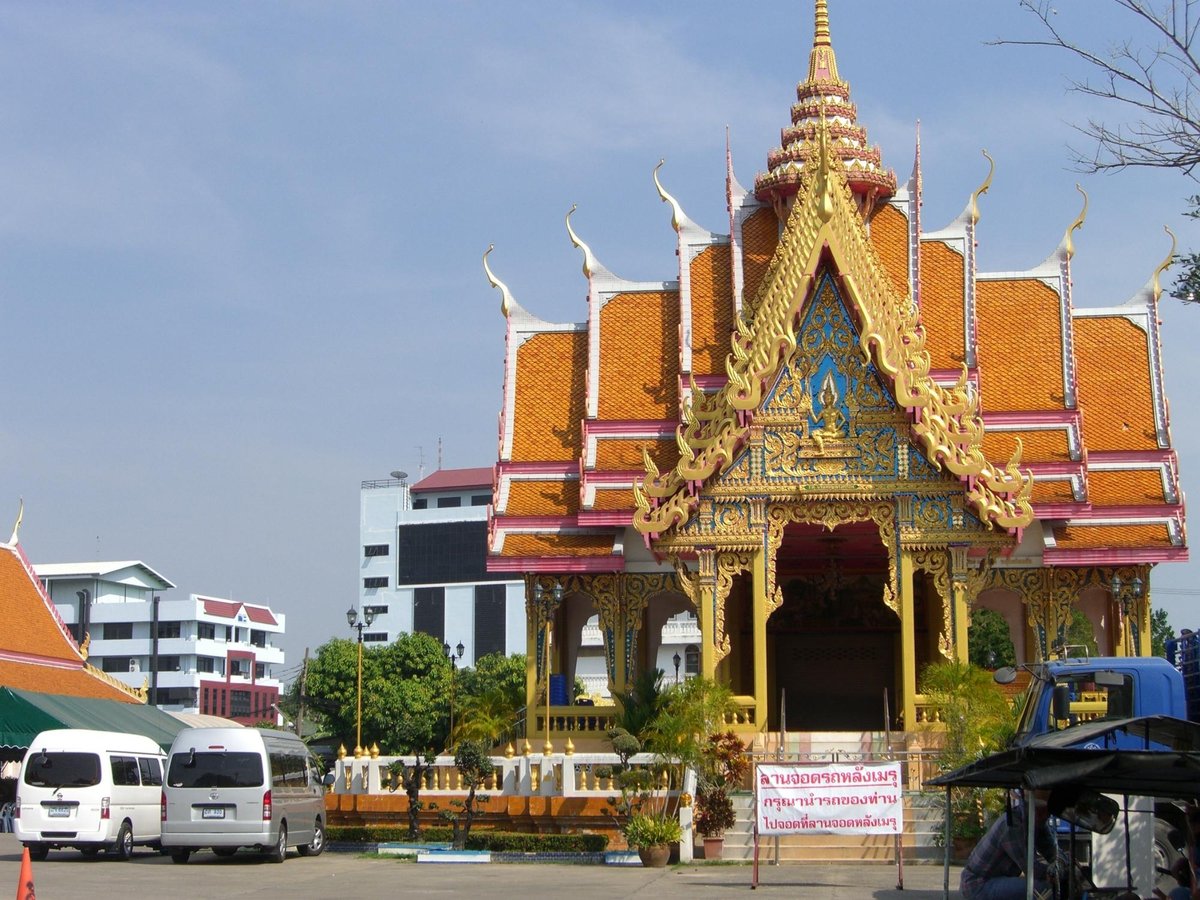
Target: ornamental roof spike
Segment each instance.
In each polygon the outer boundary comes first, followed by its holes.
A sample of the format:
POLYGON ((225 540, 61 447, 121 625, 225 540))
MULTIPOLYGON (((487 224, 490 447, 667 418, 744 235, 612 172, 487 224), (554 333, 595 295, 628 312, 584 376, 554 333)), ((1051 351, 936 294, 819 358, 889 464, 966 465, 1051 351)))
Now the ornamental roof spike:
POLYGON ((1082 227, 1086 219, 1089 200, 1086 191, 1077 183, 1076 188, 1083 198, 1083 206, 1081 212, 1066 230, 1058 250, 1059 257, 1069 261, 1074 256, 1073 232, 1082 227))
POLYGON ((982 154, 987 160, 989 164, 989 171, 984 181, 976 191, 971 195, 969 203, 969 213, 971 224, 974 225, 978 224, 980 217, 978 202, 979 198, 989 190, 995 173, 995 162, 986 149, 982 149, 982 154))
POLYGON ((672 227, 677 233, 688 224, 693 224, 683 211, 681 206, 675 198, 665 190, 658 176, 658 172, 665 164, 665 159, 660 159, 658 163, 654 168, 652 175, 659 196, 662 201, 669 204, 672 210, 672 227))
POLYGON ((483 267, 490 284, 494 288, 500 290, 502 298, 501 305, 501 313, 507 320, 515 308, 519 308, 506 284, 498 279, 492 271, 488 263, 488 257, 494 249, 494 244, 490 244, 482 257, 483 267))
POLYGON ((1175 236, 1172 231, 1168 227, 1164 225, 1164 230, 1171 239, 1171 247, 1163 261, 1155 271, 1151 279, 1151 294, 1153 304, 1157 305, 1162 293, 1162 289, 1160 283, 1160 277, 1173 262, 1175 258, 1176 240, 1175 236))
POLYGON ((883 167, 879 148, 868 146, 865 128, 857 123, 855 106, 850 100, 849 85, 840 79, 829 31, 828 10, 826 0, 815 0, 815 27, 807 80, 797 85, 797 102, 791 109, 791 126, 781 131, 781 146, 768 153, 768 170, 755 178, 755 194, 761 201, 774 203, 779 207, 791 201, 798 191, 804 172, 804 145, 815 137, 819 119, 823 116, 830 120, 830 129, 836 153, 845 166, 847 179, 853 192, 858 198, 861 213, 866 216, 876 204, 895 194, 897 182, 895 174, 883 167))
POLYGON ((582 272, 584 276, 590 280, 597 267, 596 260, 589 246, 578 237, 571 224, 571 218, 578 206, 574 203, 567 213, 565 219, 566 229, 573 246, 582 251, 583 259, 582 272))
POLYGON ((23 498, 19 498, 19 507, 17 516, 10 539, 5 546, 14 547, 18 544, 19 538, 19 531, 23 518, 23 498))

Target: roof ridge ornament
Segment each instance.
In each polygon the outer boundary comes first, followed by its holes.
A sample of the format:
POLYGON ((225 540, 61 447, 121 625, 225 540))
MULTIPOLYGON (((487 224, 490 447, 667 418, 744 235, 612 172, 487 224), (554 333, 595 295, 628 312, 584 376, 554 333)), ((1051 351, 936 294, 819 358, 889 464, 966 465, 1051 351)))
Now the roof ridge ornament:
POLYGON ((658 177, 658 173, 665 163, 665 159, 660 158, 659 162, 654 168, 652 177, 661 200, 672 207, 672 227, 678 234, 687 217, 677 200, 665 190, 658 177))
POLYGON ((1160 277, 1174 261, 1176 246, 1176 238, 1174 234, 1168 226, 1164 225, 1164 230, 1171 239, 1171 248, 1164 260, 1155 271, 1152 280, 1151 297, 1156 306, 1162 293, 1160 281, 1160 277))
POLYGON ((23 498, 19 498, 19 508, 17 516, 11 536, 8 542, 8 546, 13 547, 17 546, 19 539, 19 531, 23 518, 24 505, 23 504, 23 498))
POLYGON ((980 217, 978 202, 979 198, 989 190, 995 173, 995 162, 986 149, 982 149, 982 154, 987 160, 989 164, 989 171, 983 182, 970 197, 970 220, 973 226, 979 223, 980 217))
POLYGON ((566 215, 565 224, 570 239, 574 247, 581 250, 584 258, 582 269, 584 276, 590 279, 595 268, 595 258, 589 246, 578 237, 571 224, 571 218, 578 206, 574 203, 566 215))
POLYGON ((1079 214, 1065 232, 1061 245, 1065 259, 1070 260, 1074 255, 1073 232, 1082 227, 1085 222, 1089 204, 1088 195, 1078 182, 1075 187, 1083 197, 1083 207, 1079 214))
POLYGON ((488 263, 488 256, 494 249, 494 244, 490 244, 482 259, 484 270, 491 286, 501 291, 502 298, 501 307, 502 314, 507 320, 510 316, 515 302, 507 285, 495 276, 488 263))
POLYGON ((808 81, 829 81, 840 83, 831 37, 827 4, 826 0, 816 0, 814 7, 814 35, 808 74, 808 81))

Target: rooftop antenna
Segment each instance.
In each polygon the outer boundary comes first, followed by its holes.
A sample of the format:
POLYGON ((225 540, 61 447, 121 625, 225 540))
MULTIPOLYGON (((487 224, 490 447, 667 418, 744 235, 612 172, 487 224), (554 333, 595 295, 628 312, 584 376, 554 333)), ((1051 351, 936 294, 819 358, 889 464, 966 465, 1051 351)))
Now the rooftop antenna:
POLYGON ((443 467, 443 461, 442 456, 443 444, 441 436, 438 437, 437 452, 437 470, 440 471, 443 467))
POLYGON ((418 480, 423 480, 425 468, 423 447, 419 445, 415 448, 418 452, 418 480))

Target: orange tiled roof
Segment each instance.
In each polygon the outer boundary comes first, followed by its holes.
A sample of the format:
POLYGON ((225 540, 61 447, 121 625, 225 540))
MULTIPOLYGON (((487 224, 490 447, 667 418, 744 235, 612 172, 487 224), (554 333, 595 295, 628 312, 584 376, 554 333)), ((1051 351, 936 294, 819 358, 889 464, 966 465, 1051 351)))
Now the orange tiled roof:
POLYGON ((512 461, 574 461, 578 452, 581 424, 584 414, 587 335, 581 332, 553 332, 536 334, 518 348, 512 455, 512 461))
POLYGON ((579 481, 575 478, 567 480, 520 480, 514 479, 510 481, 505 512, 508 516, 574 515, 579 510, 579 481))
POLYGON ((1050 481, 1035 481, 1033 486, 1032 503, 1036 504, 1059 504, 1075 502, 1070 480, 1052 480, 1050 481))
POLYGON ((690 265, 692 320, 692 372, 701 375, 725 373, 725 359, 730 347, 730 338, 733 328, 733 299, 731 273, 731 247, 726 244, 706 248, 693 259, 690 265))
POLYGON ((677 463, 679 455, 678 445, 673 438, 657 440, 644 438, 635 439, 601 439, 597 440, 596 470, 632 470, 641 471, 643 464, 642 449, 646 448, 661 471, 669 470, 677 463))
POLYGON ((959 369, 965 359, 965 324, 964 315, 965 273, 963 256, 939 240, 921 241, 919 258, 921 319, 927 334, 926 348, 930 351, 932 367, 942 369, 959 369))
POLYGON ((745 220, 742 230, 743 252, 743 302, 746 307, 753 308, 755 298, 778 244, 779 232, 779 222, 773 210, 765 208, 754 213, 745 220))
POLYGON ((1062 462, 1070 459, 1066 429, 1033 429, 1016 431, 985 431, 983 446, 985 456, 994 463, 1002 465, 1008 462, 1016 447, 1016 437, 1020 438, 1022 445, 1022 464, 1045 462, 1062 462))
POLYGON ((1041 281, 1033 278, 977 281, 978 315, 978 357, 981 403, 986 411, 1036 411, 1064 409, 1063 358, 1063 338, 1061 324, 1061 300, 1058 293, 1041 281))
POLYGON ((592 508, 596 511, 622 511, 627 510, 631 512, 635 509, 635 502, 633 493, 631 488, 615 489, 598 489, 595 494, 595 500, 592 508))
POLYGON ((132 703, 140 702, 130 694, 90 673, 81 662, 78 668, 61 668, 20 661, 0 660, 0 684, 12 688, 50 694, 110 700, 132 703))
POLYGON ((613 535, 577 534, 546 534, 508 533, 505 537, 503 549, 500 555, 504 557, 571 557, 604 556, 613 554, 614 540, 613 535))
POLYGON ((606 302, 600 312, 600 379, 597 411, 600 419, 664 419, 675 415, 678 408, 679 308, 677 292, 655 291, 618 294, 606 302))
POLYGON ((880 259, 898 296, 903 298, 909 294, 908 283, 908 241, 909 223, 907 218, 901 211, 891 204, 882 204, 870 221, 870 238, 872 246, 880 259))
POLYGON ((1058 549, 1068 549, 1151 548, 1172 546, 1167 526, 1162 524, 1132 525, 1096 525, 1073 524, 1054 528, 1054 535, 1058 549))
POLYGON ((1151 387, 1147 338, 1146 333, 1124 317, 1077 317, 1073 321, 1078 372, 1078 394, 1080 407, 1083 411, 1083 432, 1086 446, 1093 451, 1154 449, 1158 447, 1151 387))
POLYGON ((1100 506, 1144 505, 1166 503, 1161 472, 1157 469, 1140 469, 1136 470, 1089 470, 1087 481, 1088 498, 1093 505, 1100 506))

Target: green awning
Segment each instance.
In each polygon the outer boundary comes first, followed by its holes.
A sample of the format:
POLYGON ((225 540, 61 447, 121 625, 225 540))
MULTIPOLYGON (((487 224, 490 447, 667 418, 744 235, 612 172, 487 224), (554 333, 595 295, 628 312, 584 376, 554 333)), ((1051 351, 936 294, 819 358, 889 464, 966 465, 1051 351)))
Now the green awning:
POLYGON ((77 728, 140 734, 151 738, 166 750, 177 733, 186 726, 184 722, 154 706, 100 699, 48 694, 0 687, 0 747, 27 749, 40 731, 58 728, 77 728))

